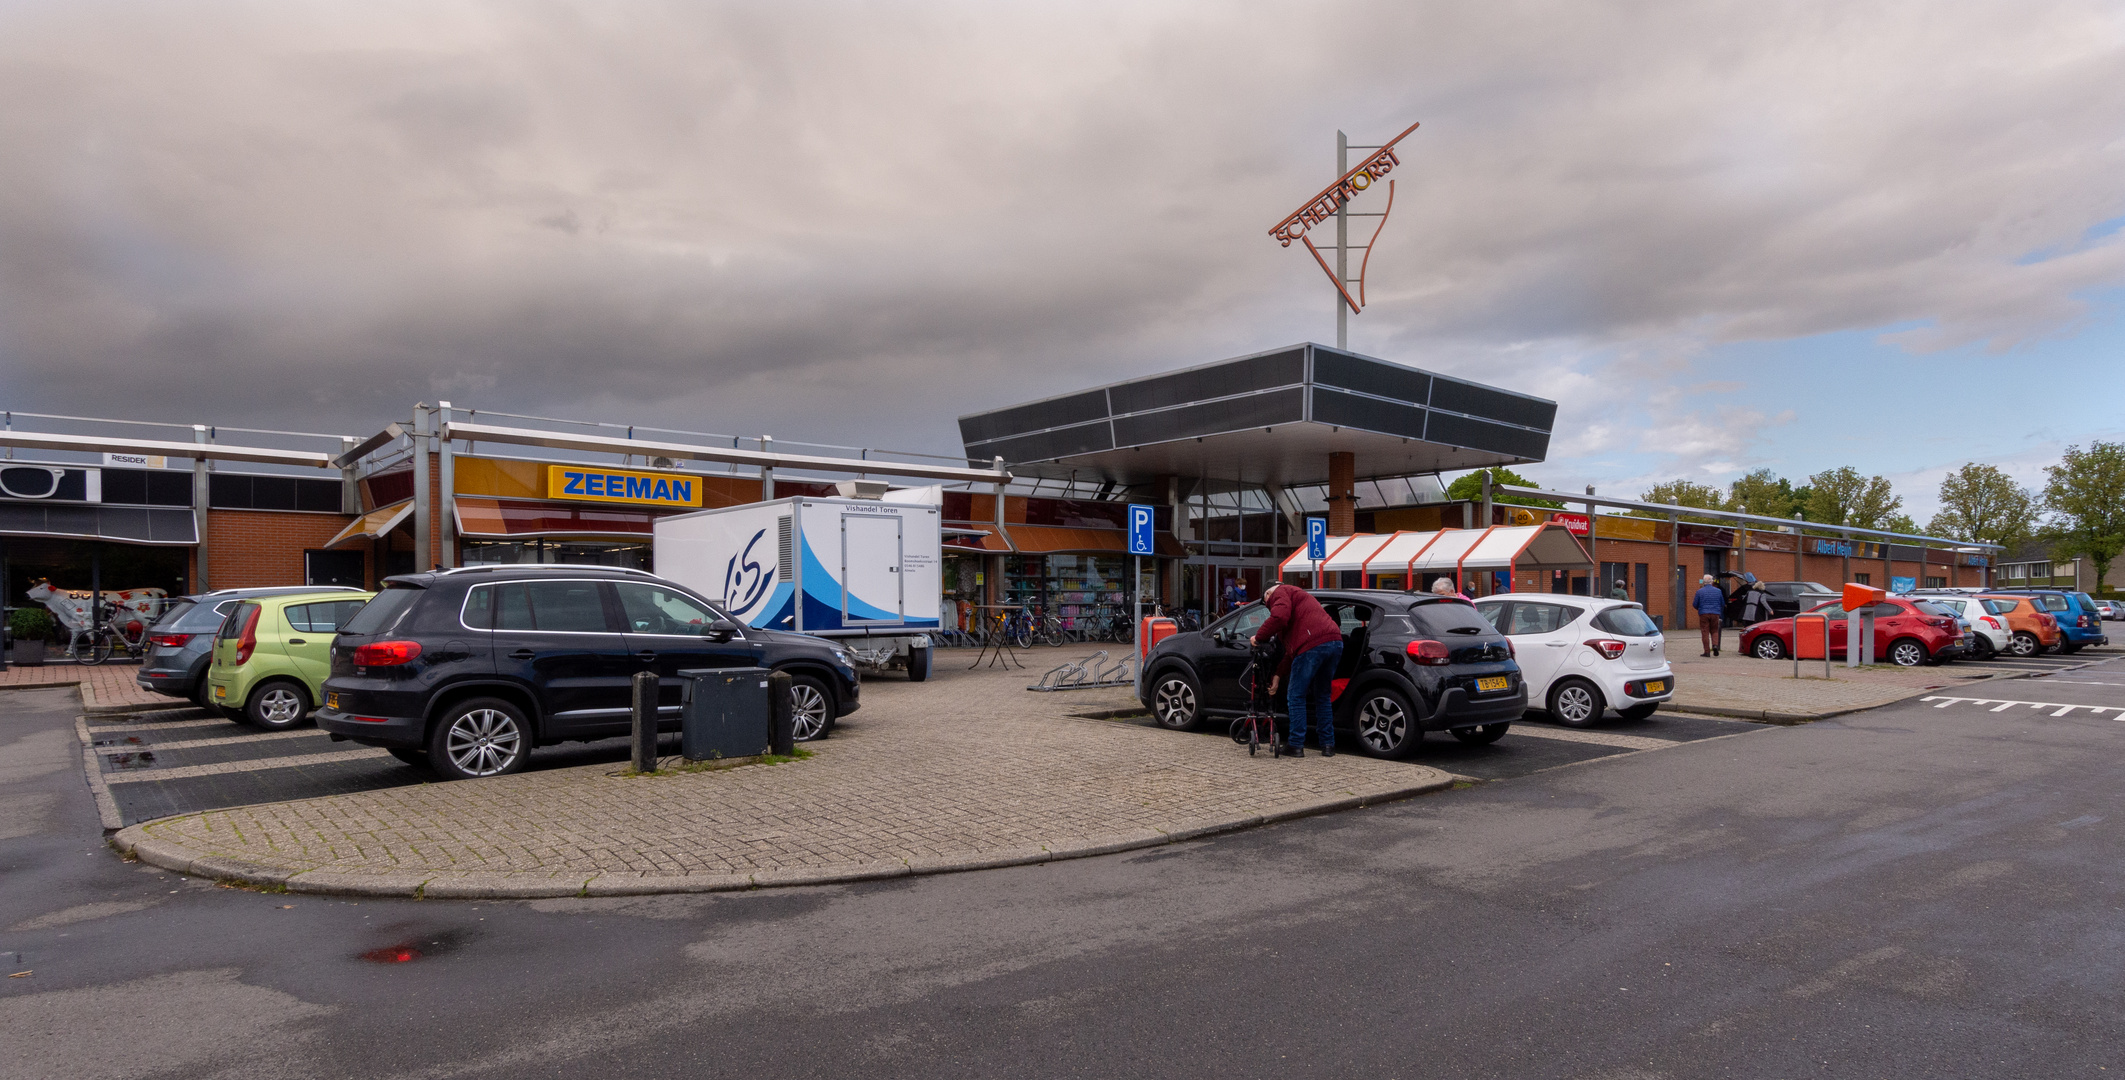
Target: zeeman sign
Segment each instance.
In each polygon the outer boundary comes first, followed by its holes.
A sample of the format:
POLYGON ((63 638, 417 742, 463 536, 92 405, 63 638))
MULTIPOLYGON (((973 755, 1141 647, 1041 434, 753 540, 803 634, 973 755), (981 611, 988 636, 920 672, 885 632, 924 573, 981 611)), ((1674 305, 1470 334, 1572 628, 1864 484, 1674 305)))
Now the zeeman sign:
POLYGON ((548 474, 548 498, 648 505, 697 507, 703 505, 699 477, 693 476, 609 469, 595 469, 576 466, 551 465, 548 474))

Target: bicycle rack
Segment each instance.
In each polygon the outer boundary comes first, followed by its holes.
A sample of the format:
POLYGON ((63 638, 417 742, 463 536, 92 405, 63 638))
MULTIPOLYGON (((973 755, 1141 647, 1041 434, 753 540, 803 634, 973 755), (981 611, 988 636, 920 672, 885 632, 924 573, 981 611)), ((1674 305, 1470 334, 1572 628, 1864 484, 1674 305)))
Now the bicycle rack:
POLYGON ((1046 672, 1037 683, 1026 687, 1030 692, 1049 692, 1134 685, 1136 658, 1132 655, 1110 660, 1108 650, 1101 650, 1082 660, 1063 664, 1046 672))

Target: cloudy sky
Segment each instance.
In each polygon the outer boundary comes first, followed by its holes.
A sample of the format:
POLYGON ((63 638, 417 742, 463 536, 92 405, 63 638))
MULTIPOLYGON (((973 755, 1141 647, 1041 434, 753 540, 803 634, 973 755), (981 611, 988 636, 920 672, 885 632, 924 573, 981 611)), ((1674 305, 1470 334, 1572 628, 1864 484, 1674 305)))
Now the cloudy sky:
POLYGON ((1673 475, 1718 482, 1760 465, 1794 476, 1845 463, 1895 478, 1923 521, 1944 468, 1994 460, 2029 478, 2065 444, 2125 435, 2125 8, 2116 3, 1201 3, 977 3, 133 2, 0 0, 0 394, 9 408, 365 433, 437 396, 476 407, 951 453, 959 413, 1333 334, 1332 293, 1311 259, 1266 231, 1332 176, 1335 130, 1374 143, 1415 121, 1353 348, 1558 399, 1563 410, 1543 482, 1629 493, 1673 475))

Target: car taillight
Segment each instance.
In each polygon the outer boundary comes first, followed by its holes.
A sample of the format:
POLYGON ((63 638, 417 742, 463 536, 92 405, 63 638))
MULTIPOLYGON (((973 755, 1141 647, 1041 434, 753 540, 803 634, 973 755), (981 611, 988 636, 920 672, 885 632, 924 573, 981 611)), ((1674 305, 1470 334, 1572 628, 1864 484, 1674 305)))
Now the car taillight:
POLYGON ((240 666, 248 662, 257 647, 256 630, 262 608, 254 605, 249 612, 238 642, 238 651, 235 663, 240 666))
POLYGON ((1405 649, 1406 654, 1412 658, 1418 665, 1443 666, 1450 662, 1447 647, 1441 642, 1434 640, 1420 639, 1409 642, 1405 649))
POLYGON ((2056 621, 2051 615, 2039 613, 2036 617, 2038 619, 2041 626, 2050 627, 2056 627, 2056 621))
POLYGON ((2085 615, 2079 616, 2078 625, 2084 628, 2088 627, 2092 624, 2089 616, 2085 615))
POLYGON ((1627 647, 1624 641, 1613 639, 1589 639, 1583 643, 1594 649, 1607 660, 1618 660, 1624 653, 1627 647))
POLYGON ((188 634, 158 634, 150 636, 152 643, 158 647, 173 648, 183 647, 194 635, 188 634))
POLYGON ((362 644, 353 650, 352 663, 358 667, 396 666, 410 662, 421 655, 422 647, 417 641, 381 641, 362 644))
POLYGON ((1516 658, 1516 650, 1511 638, 1505 638, 1504 643, 1506 647, 1508 658, 1516 658))

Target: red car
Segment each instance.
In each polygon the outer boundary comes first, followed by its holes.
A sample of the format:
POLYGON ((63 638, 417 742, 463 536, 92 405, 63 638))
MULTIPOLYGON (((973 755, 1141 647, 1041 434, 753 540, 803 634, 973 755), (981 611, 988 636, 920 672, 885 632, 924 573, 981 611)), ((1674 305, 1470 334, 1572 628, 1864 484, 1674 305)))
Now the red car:
MULTIPOLYGON (((1973 649, 1972 635, 1962 632, 1957 616, 1923 601, 1892 597, 1872 607, 1875 618, 1875 659, 1907 667, 1956 658, 1973 649)), ((1757 622, 1744 632, 1741 644, 1743 655, 1764 659, 1782 659, 1793 655, 1794 617, 1757 622)), ((1849 620, 1841 602, 1830 602, 1809 610, 1808 615, 1829 615, 1830 652, 1833 658, 1842 658, 1846 651, 1849 620)))

